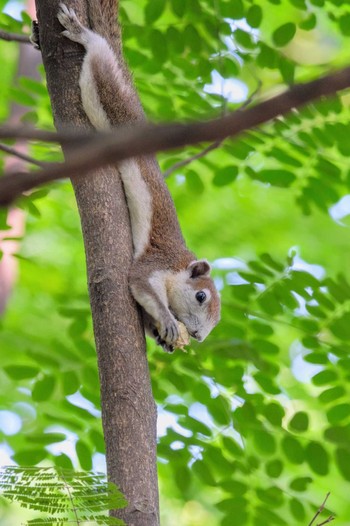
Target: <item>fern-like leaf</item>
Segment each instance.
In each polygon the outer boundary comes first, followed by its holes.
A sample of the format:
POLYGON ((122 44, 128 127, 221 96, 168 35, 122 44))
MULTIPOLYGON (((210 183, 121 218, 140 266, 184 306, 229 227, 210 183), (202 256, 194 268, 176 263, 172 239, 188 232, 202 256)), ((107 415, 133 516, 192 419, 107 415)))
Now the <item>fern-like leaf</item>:
POLYGON ((105 474, 78 472, 58 468, 26 467, 10 466, 0 469, 0 489, 4 497, 13 502, 18 502, 22 507, 48 514, 51 517, 33 519, 27 522, 27 526, 52 526, 79 525, 90 526, 94 525, 109 526, 119 526, 124 524, 122 520, 102 514, 110 510, 119 509, 125 507, 127 503, 123 496, 115 485, 106 481, 105 474))

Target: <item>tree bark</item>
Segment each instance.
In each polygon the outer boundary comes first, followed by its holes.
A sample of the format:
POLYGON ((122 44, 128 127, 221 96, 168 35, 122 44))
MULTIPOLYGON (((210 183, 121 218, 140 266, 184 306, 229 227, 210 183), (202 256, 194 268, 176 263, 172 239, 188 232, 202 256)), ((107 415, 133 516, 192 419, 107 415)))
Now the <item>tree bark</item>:
MULTIPOLYGON (((111 513, 123 519, 130 526, 155 526, 159 524, 157 475, 156 468, 156 409, 151 390, 144 336, 140 314, 128 288, 128 271, 132 257, 132 242, 128 212, 122 186, 115 167, 97 171, 91 178, 72 178, 81 220, 86 256, 88 282, 98 361, 101 391, 102 420, 105 438, 108 479, 117 484, 128 501, 128 508, 111 513)), ((40 31, 40 41, 55 125, 58 130, 73 126, 80 129, 89 129, 90 125, 82 109, 78 81, 84 51, 82 47, 60 36, 62 29, 57 19, 59 0, 36 0, 37 14, 40 31)), ((86 1, 77 0, 68 4, 75 7, 84 22, 87 18, 86 1)))

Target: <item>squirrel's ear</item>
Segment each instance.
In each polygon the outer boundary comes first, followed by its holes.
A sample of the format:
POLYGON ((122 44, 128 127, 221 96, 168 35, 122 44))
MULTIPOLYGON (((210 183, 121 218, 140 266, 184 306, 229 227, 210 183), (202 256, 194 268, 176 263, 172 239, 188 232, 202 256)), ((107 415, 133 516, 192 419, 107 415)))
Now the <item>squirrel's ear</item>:
POLYGON ((190 263, 187 268, 190 274, 190 278, 195 278, 207 276, 210 274, 211 268, 210 264, 205 260, 201 260, 197 260, 190 263))

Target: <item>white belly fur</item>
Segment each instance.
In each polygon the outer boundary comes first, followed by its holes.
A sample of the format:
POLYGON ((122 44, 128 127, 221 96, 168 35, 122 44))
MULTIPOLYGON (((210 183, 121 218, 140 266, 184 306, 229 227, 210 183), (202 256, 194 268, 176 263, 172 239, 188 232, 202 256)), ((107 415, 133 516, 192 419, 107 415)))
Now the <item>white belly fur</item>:
POLYGON ((127 200, 131 223, 134 247, 134 257, 137 258, 142 254, 149 242, 152 214, 152 197, 147 185, 142 177, 138 162, 134 159, 129 159, 118 164, 118 167, 123 184, 127 200))

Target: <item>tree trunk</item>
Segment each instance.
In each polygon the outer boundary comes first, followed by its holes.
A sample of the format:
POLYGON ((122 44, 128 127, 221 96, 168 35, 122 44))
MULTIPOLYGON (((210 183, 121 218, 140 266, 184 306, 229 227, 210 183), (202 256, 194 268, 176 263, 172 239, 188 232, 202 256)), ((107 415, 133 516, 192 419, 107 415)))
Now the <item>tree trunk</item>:
MULTIPOLYGON (((143 330, 139 312, 128 288, 128 271, 132 257, 132 242, 128 212, 122 186, 116 170, 111 167, 97 172, 91 177, 72 180, 80 213, 86 254, 88 282, 98 360, 101 389, 102 418, 105 438, 108 479, 117 484, 128 500, 128 507, 112 514, 124 519, 128 526, 155 526, 159 524, 157 475, 156 468, 156 409, 151 390, 143 330)), ((42 53, 56 129, 61 130, 68 126, 82 129, 90 127, 81 105, 78 83, 81 64, 84 53, 82 47, 60 36, 61 27, 56 16, 60 0, 36 0, 42 53)), ((85 0, 69 2, 80 13, 83 21, 87 19, 85 0)))

